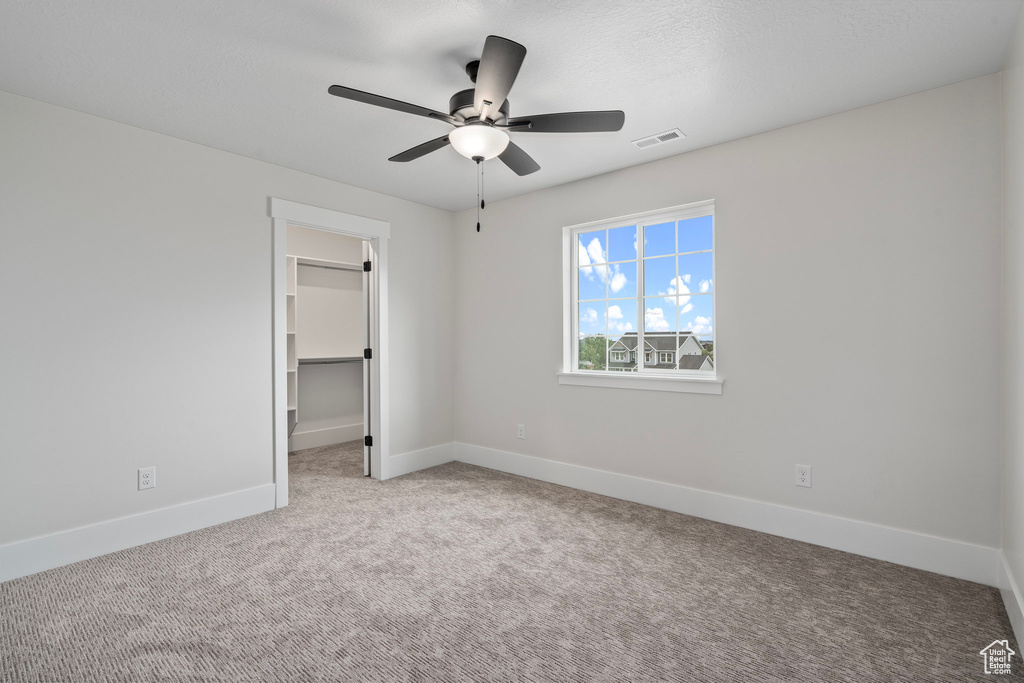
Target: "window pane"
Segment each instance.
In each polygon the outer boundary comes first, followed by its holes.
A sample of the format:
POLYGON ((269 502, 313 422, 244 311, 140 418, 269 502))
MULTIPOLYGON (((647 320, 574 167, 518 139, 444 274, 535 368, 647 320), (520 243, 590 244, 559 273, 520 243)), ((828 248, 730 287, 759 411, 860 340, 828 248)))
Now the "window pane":
POLYGON ((650 334, 645 336, 645 342, 646 350, 652 354, 650 363, 645 364, 645 367, 660 370, 672 370, 676 369, 676 334, 650 334))
POLYGON ((713 319, 714 290, 713 255, 713 216, 703 216, 645 226, 641 223, 604 229, 594 229, 576 233, 573 257, 577 261, 576 292, 577 334, 575 340, 579 360, 577 369, 610 372, 636 372, 644 368, 667 372, 714 372, 713 319), (639 344, 638 335, 644 334, 644 344, 639 344))
POLYGON ((696 218, 678 221, 679 253, 683 253, 704 250, 711 250, 713 246, 712 232, 713 224, 713 216, 704 216, 696 218))
POLYGON ((644 296, 652 296, 662 294, 675 295, 676 258, 669 257, 667 258, 660 258, 644 259, 644 296))
POLYGON ((645 333, 675 333, 677 322, 677 318, 675 301, 673 298, 671 303, 667 303, 665 297, 645 298, 645 333))
POLYGON ((675 222, 666 223, 646 226, 644 229, 644 253, 645 257, 676 254, 675 231, 675 222))
POLYGON ((606 338, 602 335, 592 336, 581 337, 578 342, 579 347, 578 360, 578 369, 583 370, 606 370, 606 338))
POLYGON ((580 336, 599 334, 604 335, 606 331, 606 320, 607 304, 603 301, 598 302, 585 302, 579 304, 579 323, 578 332, 580 336))
POLYGON ((609 349, 608 362, 608 370, 617 371, 636 372, 637 368, 636 348, 637 338, 636 331, 622 336, 611 335, 608 340, 609 349))
POLYGON ((608 297, 613 299, 618 298, 631 298, 635 299, 637 295, 637 266, 636 262, 628 263, 616 263, 609 266, 601 266, 606 268, 610 268, 609 287, 609 292, 608 297))
POLYGON ((637 312, 637 303, 635 299, 609 302, 608 315, 609 370, 630 371, 636 371, 637 366, 635 353, 636 349, 638 317, 637 312), (616 356, 610 355, 614 351, 616 356))
POLYGON ((625 226, 627 227, 615 228, 608 231, 608 247, 609 261, 618 261, 633 260, 637 259, 637 249, 636 226, 625 226))
POLYGON ((710 334, 712 330, 713 300, 711 294, 701 295, 694 295, 687 297, 680 297, 680 302, 678 323, 680 331, 689 331, 698 334, 710 334))
POLYGON ((578 266, 583 267, 596 263, 602 263, 607 262, 607 256, 606 233, 605 229, 600 231, 585 232, 579 233, 577 237, 578 243, 578 266))
POLYGON ((579 300, 602 299, 606 299, 606 295, 607 265, 600 265, 580 268, 578 278, 578 290, 579 300))
POLYGON ((637 306, 636 300, 610 301, 607 308, 608 320, 608 333, 609 339, 613 339, 620 335, 631 332, 635 333, 638 325, 637 306))
POLYGON ((713 291, 712 270, 712 256, 711 252, 678 256, 678 271, 680 279, 688 288, 687 292, 700 293, 705 293, 713 291))

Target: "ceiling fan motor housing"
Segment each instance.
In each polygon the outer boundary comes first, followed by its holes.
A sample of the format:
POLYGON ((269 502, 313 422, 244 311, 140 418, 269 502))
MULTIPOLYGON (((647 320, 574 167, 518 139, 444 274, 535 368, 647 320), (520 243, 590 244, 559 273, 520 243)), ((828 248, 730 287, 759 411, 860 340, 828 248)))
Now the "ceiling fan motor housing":
MULTIPOLYGON (((450 114, 462 121, 473 119, 479 117, 479 113, 474 107, 474 89, 466 89, 458 92, 450 98, 449 107, 450 114)), ((490 116, 489 119, 494 123, 502 123, 508 118, 509 106, 509 101, 506 99, 499 108, 496 116, 490 116)))

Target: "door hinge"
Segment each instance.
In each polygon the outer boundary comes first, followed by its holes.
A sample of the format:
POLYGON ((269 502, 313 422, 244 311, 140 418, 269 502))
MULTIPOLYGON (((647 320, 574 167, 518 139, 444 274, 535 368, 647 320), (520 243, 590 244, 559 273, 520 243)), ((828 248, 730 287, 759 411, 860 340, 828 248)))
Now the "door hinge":
POLYGON ((371 272, 372 266, 372 262, 368 260, 363 262, 363 271, 366 272, 371 272))
POLYGON ((363 358, 368 360, 372 358, 372 349, 370 348, 365 348, 363 352, 363 358))
POLYGON ((372 447, 373 445, 373 440, 372 436, 368 435, 367 435, 365 436, 364 437, 364 446, 368 447, 372 447))

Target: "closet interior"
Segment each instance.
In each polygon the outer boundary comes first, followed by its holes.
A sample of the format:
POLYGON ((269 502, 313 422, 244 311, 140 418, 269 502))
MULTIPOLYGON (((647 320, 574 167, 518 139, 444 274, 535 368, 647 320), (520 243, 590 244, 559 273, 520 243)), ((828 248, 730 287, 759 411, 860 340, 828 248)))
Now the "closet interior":
POLYGON ((364 395, 363 351, 366 337, 366 310, 364 306, 364 242, 358 238, 290 225, 287 236, 287 388, 289 437, 288 450, 292 451, 363 439, 364 395))

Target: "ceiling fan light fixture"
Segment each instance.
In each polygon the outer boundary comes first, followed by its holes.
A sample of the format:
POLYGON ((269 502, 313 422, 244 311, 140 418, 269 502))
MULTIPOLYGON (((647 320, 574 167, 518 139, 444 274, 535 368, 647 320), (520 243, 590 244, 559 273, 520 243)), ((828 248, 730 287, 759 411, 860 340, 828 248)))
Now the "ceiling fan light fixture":
POLYGON ((450 143, 459 154, 469 159, 481 158, 487 160, 494 158, 501 154, 509 144, 509 135, 504 131, 484 123, 469 123, 450 132, 448 136, 450 143))

